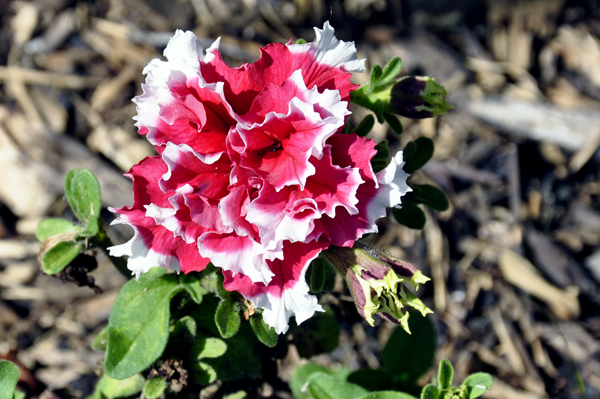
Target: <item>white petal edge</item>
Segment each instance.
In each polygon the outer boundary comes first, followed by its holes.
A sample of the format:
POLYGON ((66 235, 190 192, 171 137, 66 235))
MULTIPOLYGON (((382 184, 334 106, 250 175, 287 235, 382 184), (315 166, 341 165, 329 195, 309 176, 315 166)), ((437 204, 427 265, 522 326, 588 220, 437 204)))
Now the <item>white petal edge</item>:
POLYGON ((399 207, 402 197, 412 190, 407 184, 407 180, 409 176, 402 168, 404 165, 402 151, 398 151, 395 156, 391 159, 390 163, 387 167, 376 174, 376 176, 379 186, 377 193, 367 207, 367 219, 376 233, 377 228, 375 221, 380 218, 386 216, 386 207, 399 207))
POLYGON ((316 37, 315 41, 307 44, 297 44, 287 45, 292 53, 297 53, 314 52, 316 61, 322 64, 328 65, 332 67, 339 67, 348 72, 363 72, 365 69, 365 59, 358 60, 356 56, 356 50, 354 42, 346 42, 338 40, 334 34, 335 30, 331 26, 327 20, 322 29, 315 27, 316 37))
MULTIPOLYGON (((134 236, 128 241, 122 244, 109 247, 109 255, 117 257, 128 255, 127 267, 138 280, 140 275, 147 272, 150 268, 157 267, 161 267, 180 272, 180 264, 176 257, 168 255, 160 254, 145 245, 143 240, 135 226, 130 223, 125 215, 119 215, 119 217, 112 222, 111 225, 120 224, 128 224, 134 229, 134 236)), ((109 210, 114 211, 110 207, 109 210)))
MULTIPOLYGON (((265 322, 276 330, 277 334, 281 334, 287 332, 289 325, 289 318, 294 315, 298 325, 313 316, 316 311, 324 312, 323 307, 319 304, 316 296, 309 294, 309 287, 305 280, 305 274, 311 261, 309 261, 294 286, 283 290, 281 298, 266 292, 246 299, 252 302, 254 306, 263 308, 263 318, 265 322)), ((313 259, 319 255, 317 254, 313 259)))

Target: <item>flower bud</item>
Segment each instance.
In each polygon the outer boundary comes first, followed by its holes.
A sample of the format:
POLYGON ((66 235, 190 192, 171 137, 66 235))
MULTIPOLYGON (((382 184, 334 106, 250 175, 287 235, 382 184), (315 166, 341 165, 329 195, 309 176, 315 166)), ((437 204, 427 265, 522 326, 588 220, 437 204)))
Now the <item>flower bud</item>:
POLYGON ((434 117, 447 111, 453 108, 446 100, 447 92, 444 87, 436 82, 435 79, 425 76, 409 76, 397 82, 391 89, 390 107, 392 112, 413 119, 420 119, 434 117))
POLYGON ((410 283, 413 289, 418 289, 419 285, 430 280, 428 277, 424 276, 416 266, 394 257, 383 251, 356 244, 354 248, 330 247, 323 255, 345 278, 348 284, 360 315, 365 318, 370 325, 374 325, 373 314, 378 313, 380 317, 401 325, 409 333, 408 321, 409 313, 402 310, 407 305, 416 309, 424 316, 428 313, 433 313, 427 306, 408 289, 405 284, 410 283))

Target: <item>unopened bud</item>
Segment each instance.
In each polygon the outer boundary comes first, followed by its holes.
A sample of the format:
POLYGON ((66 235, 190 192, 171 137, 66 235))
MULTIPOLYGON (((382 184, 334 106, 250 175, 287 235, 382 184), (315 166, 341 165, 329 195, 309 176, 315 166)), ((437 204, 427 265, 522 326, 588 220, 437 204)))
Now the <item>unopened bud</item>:
POLYGON ((408 321, 409 313, 402 310, 405 306, 409 306, 419 311, 424 316, 428 313, 433 313, 428 307, 407 288, 406 284, 410 284, 415 291, 421 284, 430 280, 428 277, 424 276, 416 266, 394 257, 383 251, 361 245, 353 248, 330 247, 323 255, 345 278, 348 284, 360 315, 365 318, 370 325, 374 325, 373 316, 377 313, 383 318, 401 325, 409 333, 408 321))
POLYGON ((391 91, 390 106, 392 111, 403 116, 414 119, 420 119, 434 117, 447 111, 453 108, 446 100, 447 92, 444 87, 436 82, 435 79, 425 76, 410 76, 401 80, 393 86, 391 91))

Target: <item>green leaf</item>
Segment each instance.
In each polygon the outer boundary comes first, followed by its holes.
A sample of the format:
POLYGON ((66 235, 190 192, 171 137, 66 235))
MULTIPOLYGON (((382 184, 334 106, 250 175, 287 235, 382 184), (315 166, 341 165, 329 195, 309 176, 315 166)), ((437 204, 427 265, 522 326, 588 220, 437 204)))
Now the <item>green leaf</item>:
POLYGON ((113 399, 131 396, 141 391, 144 385, 145 380, 141 375, 137 374, 125 379, 114 379, 104 375, 97 383, 95 391, 88 399, 94 398, 95 399, 113 399))
POLYGON ((222 299, 227 299, 231 298, 231 293, 224 288, 224 277, 222 272, 218 271, 217 273, 216 271, 216 292, 218 296, 222 299))
POLYGON ((469 399, 472 399, 481 396, 485 392, 491 388, 493 383, 493 377, 487 373, 479 372, 471 375, 465 379, 461 386, 466 386, 468 389, 469 399))
POLYGON ((323 373, 331 375, 332 371, 321 365, 310 362, 297 368, 292 375, 289 384, 290 389, 295 399, 307 399, 311 397, 307 390, 309 377, 316 373, 323 373))
POLYGON ((440 395, 440 390, 437 386, 432 384, 429 384, 424 387, 423 388, 420 397, 420 399, 438 399, 440 395))
POLYGON ((374 65, 371 70, 370 79, 371 84, 373 85, 379 82, 383 74, 383 69, 378 65, 374 65))
POLYGON ((381 81, 384 82, 388 82, 394 79, 401 72, 402 66, 402 60, 398 57, 393 57, 384 68, 382 72, 381 81))
POLYGON ((449 202, 444 192, 437 187, 427 184, 423 185, 411 184, 412 191, 407 194, 406 198, 413 202, 426 205, 438 211, 446 211, 449 207, 449 202))
POLYGON ((360 122, 360 124, 354 130, 354 131, 358 136, 363 137, 367 136, 370 132, 372 129, 375 123, 375 119, 373 115, 369 114, 360 122))
POLYGON ((416 382, 418 378, 430 369, 433 363, 436 346, 436 336, 433 324, 428 317, 422 317, 418 312, 411 312, 408 321, 410 330, 412 334, 409 334, 401 328, 396 328, 390 337, 382 352, 382 359, 384 367, 392 376, 396 381, 412 383, 416 382))
POLYGON ((143 388, 143 394, 146 398, 151 399, 156 399, 160 397, 166 389, 168 385, 166 379, 159 377, 154 377, 153 379, 147 380, 143 388))
POLYGON ((381 391, 379 392, 373 392, 368 394, 359 399, 418 399, 413 396, 409 394, 403 392, 391 391, 381 391))
POLYGON ((92 346, 92 349, 99 351, 106 351, 108 339, 108 326, 105 326, 96 337, 93 342, 91 346, 92 346))
POLYGON ((404 171, 410 174, 424 166, 432 157, 434 152, 434 143, 432 139, 425 137, 421 137, 407 144, 403 152, 403 157, 405 164, 403 167, 404 171))
POLYGON ((98 219, 100 215, 101 205, 101 197, 100 186, 96 178, 91 171, 84 169, 73 169, 66 174, 65 181, 65 195, 74 213, 80 221, 87 225, 86 230, 90 237, 98 233, 98 219))
POLYGON ((403 199, 400 210, 399 208, 392 208, 392 212, 397 222, 403 225, 412 229, 417 229, 419 230, 424 228, 426 221, 426 217, 424 212, 420 209, 418 205, 411 201, 407 199, 403 199))
POLYGON ((318 312, 296 329, 293 335, 293 341, 296 346, 301 357, 308 358, 314 355, 330 352, 338 346, 339 342, 340 329, 339 324, 332 310, 327 306, 323 306, 326 312, 318 312))
POLYGON ((452 384, 453 377, 454 371, 452 364, 446 359, 442 359, 439 364, 438 379, 438 386, 441 390, 445 390, 449 388, 452 384))
POLYGON ((223 355, 213 358, 202 358, 202 363, 212 368, 215 372, 219 380, 224 381, 238 380, 244 378, 259 378, 262 374, 262 363, 258 355, 263 348, 261 348, 248 323, 244 323, 240 328, 238 333, 232 338, 225 340, 227 346, 227 350, 223 355))
POLYGON ((197 329, 197 324, 194 318, 188 315, 186 315, 175 322, 172 328, 170 340, 172 342, 179 343, 183 340, 195 340, 198 328, 197 329))
POLYGON ((324 285, 325 281, 325 267, 322 260, 320 258, 316 258, 311 262, 310 266, 307 271, 306 278, 308 284, 310 288, 311 293, 315 294, 321 291, 324 285))
POLYGON ((272 348, 276 346, 278 339, 278 335, 273 327, 268 326, 263 319, 262 314, 258 313, 250 317, 250 324, 254 333, 259 340, 261 342, 265 345, 272 348))
POLYGON ((69 221, 63 219, 53 218, 42 220, 38 225, 35 234, 37 239, 41 242, 43 242, 51 236, 59 234, 75 234, 80 231, 80 227, 74 224, 69 221))
POLYGON ((169 335, 170 302, 173 297, 184 289, 179 283, 178 275, 169 274, 153 279, 140 279, 140 281, 131 280, 125 284, 115 300, 109 319, 109 324, 107 352, 104 365, 107 375, 112 378, 119 379, 127 378, 146 369, 161 356, 166 346, 169 335))
POLYGON ((197 273, 192 273, 188 274, 179 274, 179 283, 186 291, 191 297, 196 304, 200 304, 202 300, 202 296, 207 293, 207 290, 201 286, 201 282, 198 278, 197 273))
POLYGON ((19 376, 19 368, 14 364, 8 361, 4 360, 0 360, 0 399, 13 399, 15 392, 15 388, 17 384, 19 376))
POLYGON ((308 390, 314 399, 338 399, 342 398, 347 399, 358 399, 363 397, 368 391, 357 385, 347 382, 343 382, 328 374, 319 372, 311 375, 308 381, 308 390))
POLYGON ((43 255, 41 263, 42 270, 49 275, 55 274, 61 271, 73 261, 81 251, 83 249, 83 245, 75 242, 65 241, 61 241, 51 248, 43 255))
POLYGON ((218 304, 215 314, 215 322, 220 334, 224 338, 231 338, 238 332, 241 320, 240 321, 239 307, 237 302, 231 299, 224 299, 218 304))
POLYGON ((353 372, 347 377, 347 381, 360 386, 370 391, 388 390, 393 389, 394 385, 391 377, 385 370, 379 369, 360 369, 353 372))
POLYGON ((225 341, 218 338, 212 337, 202 337, 195 340, 193 347, 193 352, 198 360, 203 359, 212 358, 216 358, 222 356, 226 353, 228 347, 225 341))
POLYGON ((376 173, 384 169, 388 164, 388 160, 390 153, 388 146, 388 140, 384 140, 375 146, 377 153, 371 160, 371 164, 375 173, 376 173))
POLYGON ((14 393, 14 399, 26 399, 26 395, 25 392, 24 392, 17 390, 14 393))
POLYGON ((386 112, 385 111, 383 115, 385 120, 389 125, 392 130, 393 131, 397 134, 399 135, 403 133, 403 127, 400 121, 394 114, 386 112))

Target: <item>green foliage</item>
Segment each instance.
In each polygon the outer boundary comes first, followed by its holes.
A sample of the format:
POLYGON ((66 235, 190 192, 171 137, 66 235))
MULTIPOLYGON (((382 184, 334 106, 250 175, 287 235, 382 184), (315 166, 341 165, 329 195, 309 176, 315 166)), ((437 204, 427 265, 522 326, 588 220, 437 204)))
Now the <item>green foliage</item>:
POLYGON ((142 277, 139 282, 132 280, 125 284, 116 298, 109 318, 107 352, 104 365, 107 375, 112 378, 119 379, 127 378, 144 370, 160 357, 166 346, 169 333, 170 301, 178 293, 188 288, 181 284, 178 276, 171 274, 167 275, 157 272, 146 277, 142 277))
POLYGON ((340 330, 339 324, 332 310, 328 307, 324 306, 325 312, 318 312, 300 326, 294 332, 294 337, 293 341, 296 346, 301 357, 308 358, 314 355, 330 352, 338 346, 340 330))
POLYGON ((472 399, 480 396, 492 387, 493 382, 493 378, 490 374, 486 373, 478 372, 480 373, 475 373, 466 378, 461 385, 467 387, 468 393, 468 399, 472 399))
POLYGON ((231 338, 238 332, 241 322, 238 303, 230 298, 221 300, 215 312, 215 323, 222 338, 231 338))
POLYGON ((306 399, 311 397, 310 393, 307 391, 308 381, 312 374, 318 373, 333 374, 330 370, 323 366, 311 362, 303 365, 297 368, 290 379, 289 386, 295 399, 306 399))
POLYGON ((114 399, 127 397, 139 393, 143 389, 145 381, 143 377, 139 374, 135 374, 128 378, 124 379, 115 379, 111 378, 106 375, 102 376, 102 377, 96 386, 94 393, 86 399, 114 399))
POLYGON ((399 135, 403 133, 403 127, 399 119, 393 114, 388 112, 383 112, 383 116, 385 120, 393 131, 397 134, 399 135))
POLYGON ((434 326, 430 319, 415 312, 411 312, 408 323, 412 334, 409 334, 401 328, 396 328, 390 337, 382 352, 382 359, 384 367, 390 374, 394 380, 406 385, 414 384, 420 376, 427 372, 431 368, 434 359, 436 344, 436 336, 434 326))
POLYGON ((454 370, 452 364, 448 360, 444 359, 439 362, 438 378, 437 376, 438 382, 438 386, 441 390, 445 390, 449 388, 452 384, 454 370))
POLYGON ((416 184, 410 184, 413 191, 408 193, 405 198, 406 199, 418 204, 424 204, 438 211, 446 211, 449 207, 449 203, 446 196, 442 190, 434 186, 427 184, 422 185, 416 184))
POLYGON ((15 389, 18 381, 19 375, 19 368, 11 362, 4 360, 0 360, 0 399, 12 399, 16 396, 15 389))
POLYGON ((66 174, 65 181, 65 195, 74 213, 79 220, 87 226, 81 234, 87 237, 95 236, 98 232, 99 226, 99 219, 101 207, 101 197, 100 186, 96 178, 91 171, 84 169, 73 169, 66 174))
POLYGON ((371 159, 371 164, 375 173, 376 173, 384 169, 388 165, 388 161, 390 154, 387 140, 383 140, 383 141, 379 143, 374 147, 377 151, 376 155, 371 159))
POLYGON ((321 258, 316 258, 311 262, 310 266, 307 271, 306 275, 306 279, 312 294, 315 294, 321 291, 324 285, 325 281, 325 266, 321 258))
POLYGON ((341 398, 348 399, 358 399, 363 397, 368 391, 357 385, 347 382, 342 381, 326 373, 317 372, 311 375, 308 380, 308 390, 313 399, 337 399, 341 398))
POLYGON ((146 398, 151 399, 157 399, 163 394, 167 387, 167 382, 164 378, 158 377, 154 377, 153 379, 147 380, 143 388, 143 394, 146 398))
POLYGON ((370 393, 359 399, 418 399, 413 396, 409 394, 403 392, 389 391, 382 391, 370 393))
POLYGON ((403 152, 403 159, 405 163, 403 170, 410 174, 421 168, 432 158, 435 147, 432 139, 425 137, 420 137, 415 140, 407 144, 403 152))
POLYGON ((260 342, 267 346, 272 348, 275 347, 278 341, 278 335, 275 330, 275 329, 267 325, 263 319, 262 313, 257 312, 249 319, 252 329, 254 333, 260 342))
POLYGON ((391 376, 385 370, 379 369, 360 369, 348 375, 347 380, 368 390, 369 391, 386 390, 390 390, 394 388, 394 383, 391 376))
POLYGON ((437 386, 432 384, 428 384, 423 388, 421 392, 420 399, 436 399, 438 398, 440 394, 440 390, 437 386))
POLYGON ((45 219, 46 220, 41 221, 37 227, 35 234, 37 239, 41 242, 43 242, 50 237, 55 235, 64 234, 73 236, 81 230, 80 227, 74 224, 69 221, 62 219, 55 218, 45 219))
POLYGON ((99 351, 106 351, 108 340, 108 326, 105 326, 96 337, 93 342, 92 345, 92 349, 99 351))
POLYGON ((74 260, 79 254, 83 248, 83 245, 79 243, 70 241, 60 241, 55 245, 53 246, 44 253, 43 254, 41 260, 41 266, 43 271, 47 274, 52 275, 60 272, 74 260))
POLYGON ((397 222, 403 225, 412 229, 423 229, 425 225, 426 221, 426 217, 424 212, 420 209, 418 205, 411 201, 403 197, 401 208, 392 208, 392 213, 397 222))
POLYGON ((375 123, 375 119, 372 114, 371 116, 370 114, 364 118, 356 128, 354 131, 358 136, 363 137, 367 136, 370 132, 372 129, 375 123))

